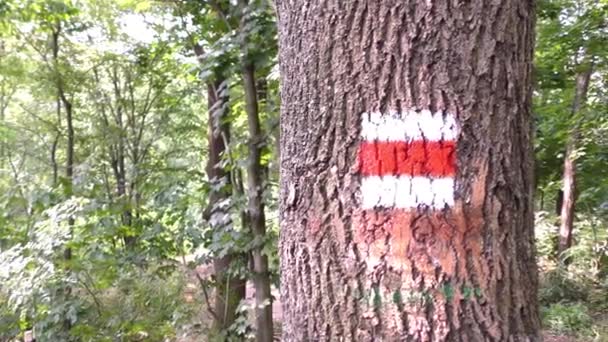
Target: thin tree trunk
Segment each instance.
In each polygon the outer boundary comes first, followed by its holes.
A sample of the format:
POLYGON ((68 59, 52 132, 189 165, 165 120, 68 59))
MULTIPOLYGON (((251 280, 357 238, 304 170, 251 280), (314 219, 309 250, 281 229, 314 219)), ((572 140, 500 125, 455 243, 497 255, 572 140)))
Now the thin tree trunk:
MULTIPOLYGON (((131 230, 132 223, 132 211, 130 198, 130 194, 127 190, 126 144, 125 137, 127 130, 124 121, 124 115, 125 109, 123 103, 124 95, 120 82, 117 67, 113 66, 110 76, 112 80, 114 95, 116 103, 116 108, 113 113, 115 124, 117 125, 119 133, 118 142, 115 146, 114 154, 111 158, 112 167, 116 182, 116 190, 118 202, 122 206, 121 221, 122 225, 131 230)), ((133 233, 130 231, 122 237, 126 249, 133 249, 136 243, 137 237, 129 234, 133 233)))
POLYGON ((281 113, 280 247, 283 318, 283 341, 540 341, 533 221, 533 164, 531 102, 531 72, 534 36, 534 1, 522 0, 461 2, 445 1, 298 1, 278 0, 282 108, 281 113))
MULTIPOLYGON (((559 246, 558 250, 560 254, 572 246, 574 215, 575 217, 576 191, 576 153, 580 132, 579 123, 574 123, 574 127, 568 139, 564 159, 563 182, 563 186, 562 190, 563 196, 561 205, 559 237, 559 246)), ((576 74, 576 85, 572 109, 572 117, 575 118, 581 111, 585 104, 593 67, 592 65, 588 65, 576 74)))
POLYGON ((249 133, 249 149, 247 167, 248 214, 254 239, 257 242, 252 251, 253 267, 253 279, 255 288, 256 310, 256 341, 261 342, 272 341, 273 332, 272 309, 272 301, 269 269, 267 256, 262 253, 263 248, 266 237, 266 227, 265 212, 263 196, 265 171, 261 163, 261 153, 264 142, 264 137, 260 125, 256 85, 255 70, 254 64, 246 58, 243 62, 243 77, 249 133))
POLYGON ((256 306, 255 312, 256 318, 256 342, 271 342, 273 338, 273 326, 271 286, 268 257, 262 253, 266 237, 266 227, 265 208, 263 196, 267 172, 261 163, 261 155, 265 140, 260 123, 256 69, 248 50, 247 44, 249 39, 246 27, 248 0, 240 0, 239 4, 242 11, 241 18, 242 51, 243 55, 242 64, 242 72, 249 134, 247 170, 248 219, 250 223, 255 244, 252 250, 253 276, 256 306))
POLYGON ((59 145, 59 141, 61 137, 61 133, 59 129, 61 125, 61 104, 59 99, 57 99, 56 109, 58 126, 57 131, 54 137, 53 142, 51 146, 51 156, 50 156, 53 173, 53 188, 57 186, 58 182, 59 167, 57 161, 57 150, 59 145))
MULTIPOLYGON (((209 181, 213 184, 209 197, 209 202, 204 214, 205 218, 209 223, 211 228, 215 231, 231 229, 234 223, 231 218, 231 199, 234 189, 239 184, 233 184, 231 174, 232 170, 228 171, 222 165, 222 160, 228 152, 228 146, 230 142, 230 124, 226 120, 229 109, 229 102, 227 80, 218 72, 215 80, 207 82, 208 116, 208 144, 209 152, 206 170, 209 181)), ((214 273, 216 281, 214 300, 214 321, 213 328, 216 332, 225 331, 233 324, 236 318, 236 311, 240 302, 246 297, 246 278, 234 277, 230 274, 231 266, 238 262, 246 263, 245 256, 241 254, 229 253, 222 257, 215 257, 213 261, 214 273)), ((200 45, 194 44, 194 52, 201 61, 204 57, 204 51, 200 45)), ((247 219, 243 218, 243 228, 248 225, 247 219)), ((236 165, 231 165, 232 169, 236 165)))
MULTIPOLYGON (((6 146, 7 142, 4 136, 0 138, 0 169, 4 168, 5 164, 6 154, 5 149, 6 151, 6 146)), ((3 128, 5 123, 5 108, 4 101, 5 99, 4 94, 0 94, 0 128, 3 128)))
MULTIPOLYGON (((117 105, 117 123, 119 127, 120 133, 117 149, 118 174, 117 185, 118 199, 119 197, 121 203, 124 208, 122 214, 122 223, 127 227, 131 227, 132 223, 132 215, 131 204, 129 198, 130 196, 127 192, 127 174, 125 158, 126 151, 125 140, 126 129, 123 120, 123 109, 121 105, 117 105)), ((125 247, 129 249, 133 248, 135 244, 135 237, 128 234, 124 236, 125 247)), ((122 96, 119 92, 117 95, 117 101, 122 101, 122 96)))
MULTIPOLYGON (((70 101, 66 98, 62 89, 61 93, 63 105, 65 109, 66 115, 67 141, 66 152, 66 165, 67 191, 67 196, 70 197, 73 195, 74 161, 74 154, 75 134, 73 124, 73 116, 72 105, 70 101)), ((73 225, 73 222, 70 224, 73 225)))
MULTIPOLYGON (((0 128, 5 124, 6 115, 6 111, 13 95, 15 93, 15 89, 9 90, 5 89, 4 85, 0 85, 2 87, 0 91, 0 128)), ((3 168, 5 166, 7 154, 7 146, 8 142, 5 137, 0 137, 0 168, 3 168)))
MULTIPOLYGON (((227 145, 230 140, 230 126, 226 119, 228 108, 228 92, 225 79, 219 79, 213 82, 209 82, 207 86, 208 108, 208 142, 209 152, 206 171, 213 190, 210 194, 208 206, 206 210, 206 218, 213 230, 218 232, 233 229, 230 208, 232 185, 230 174, 222 165, 222 159, 227 151, 227 145)), ((245 263, 243 255, 229 253, 222 257, 215 257, 213 262, 215 278, 217 282, 214 303, 214 311, 217 316, 214 322, 215 331, 227 330, 234 322, 236 317, 236 310, 241 301, 246 297, 246 279, 232 276, 230 271, 235 262, 245 263)))
MULTIPOLYGON (((53 44, 53 60, 55 64, 57 92, 57 112, 60 116, 61 106, 63 106, 66 117, 67 140, 66 149, 66 159, 65 170, 66 174, 65 189, 66 198, 70 199, 73 195, 74 161, 74 154, 75 134, 73 124, 73 109, 71 101, 66 96, 62 77, 58 68, 59 46, 59 40, 62 28, 60 22, 57 22, 55 29, 52 34, 53 44)), ((71 320, 66 316, 63 321, 63 325, 64 333, 68 336, 68 340, 72 339, 69 337, 72 324, 71 320)), ((68 265, 72 258, 72 249, 66 246, 62 254, 68 265)), ((74 217, 70 216, 68 220, 69 231, 67 240, 71 240, 73 235, 73 227, 75 222, 74 217)), ((65 300, 67 302, 71 299, 72 293, 72 286, 66 285, 64 290, 65 300)), ((68 279, 71 272, 69 265, 67 269, 68 279)))
POLYGON ((564 194, 563 189, 559 189, 556 197, 555 210, 555 214, 559 216, 561 215, 561 212, 563 204, 564 198, 564 194))

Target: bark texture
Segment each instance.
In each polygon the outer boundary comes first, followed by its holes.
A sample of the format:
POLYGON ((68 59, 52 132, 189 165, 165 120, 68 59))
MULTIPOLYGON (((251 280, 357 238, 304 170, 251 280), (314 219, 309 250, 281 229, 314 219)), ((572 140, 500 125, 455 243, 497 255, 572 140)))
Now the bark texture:
MULTIPOLYGON (((559 253, 563 252, 572 246, 574 215, 575 215, 576 193, 576 151, 580 133, 578 125, 576 122, 567 142, 564 160, 562 196, 560 217, 559 242, 559 253)), ((585 103, 589 86, 591 74, 593 69, 591 65, 586 65, 576 75, 575 94, 572 107, 572 117, 579 115, 585 103)))
POLYGON ((266 238, 266 228, 265 209, 263 195, 265 171, 261 164, 261 155, 264 139, 260 124, 254 65, 250 62, 245 61, 243 68, 243 78, 245 93, 246 110, 248 119, 249 142, 247 170, 248 217, 254 239, 256 243, 252 250, 252 270, 255 289, 256 309, 256 342, 271 342, 273 334, 272 303, 268 257, 262 251, 264 242, 266 238))
POLYGON ((252 266, 252 273, 255 291, 256 342, 272 342, 273 334, 272 297, 268 257, 262 252, 266 241, 266 228, 265 205, 263 195, 268 173, 266 167, 261 164, 262 152, 266 142, 260 123, 259 100, 259 95, 263 95, 265 89, 256 87, 261 83, 256 77, 256 67, 252 52, 249 47, 250 41, 248 23, 249 0, 240 0, 239 4, 241 11, 240 32, 242 36, 242 43, 241 50, 243 57, 241 61, 242 65, 243 88, 245 95, 245 107, 247 118, 249 138, 248 145, 247 168, 247 217, 249 221, 254 242, 251 252, 252 266))
POLYGON ((531 68, 534 32, 534 2, 527 0, 485 1, 322 1, 278 0, 276 5, 279 19, 282 111, 281 116, 281 289, 284 314, 283 339, 288 341, 540 341, 537 299, 537 275, 533 234, 531 115, 531 68), (361 210, 361 177, 357 164, 362 112, 421 110, 450 113, 456 117, 460 131, 457 141, 457 173, 455 177, 454 206, 440 210, 416 209, 409 212, 379 209, 366 212, 361 210))

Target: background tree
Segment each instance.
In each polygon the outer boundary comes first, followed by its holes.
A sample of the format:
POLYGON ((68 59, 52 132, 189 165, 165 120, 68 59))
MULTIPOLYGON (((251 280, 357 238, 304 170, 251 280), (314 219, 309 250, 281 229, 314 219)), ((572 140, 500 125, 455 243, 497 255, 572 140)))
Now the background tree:
MULTIPOLYGON (((562 122, 551 125, 567 135, 566 141, 543 145, 551 152, 541 155, 541 167, 552 158, 557 162, 556 154, 553 150, 560 143, 564 145, 563 164, 561 178, 562 188, 556 195, 556 212, 561 216, 558 249, 562 253, 572 245, 576 201, 585 186, 577 188, 577 169, 580 169, 580 162, 585 153, 586 146, 584 128, 589 120, 593 121, 594 103, 598 102, 599 97, 593 96, 591 102, 587 107, 587 95, 593 86, 591 79, 594 69, 599 75, 605 67, 605 55, 606 5, 595 2, 575 2, 566 1, 545 4, 540 15, 540 32, 538 62, 538 90, 542 103, 536 106, 540 111, 540 119, 546 121, 559 118, 562 122), (543 109, 550 109, 550 113, 544 114, 543 109)), ((549 176, 560 167, 550 170, 540 170, 540 183, 556 176, 549 176)), ((552 131, 553 139, 561 137, 552 131)), ((545 139, 545 132, 541 131, 541 139, 545 139)))
MULTIPOLYGON (((236 230, 232 212, 233 201, 242 191, 242 178, 240 172, 234 171, 235 167, 232 163, 230 147, 231 133, 229 114, 230 107, 229 96, 229 84, 230 70, 233 59, 230 49, 225 49, 224 53, 213 59, 205 53, 205 49, 196 39, 193 33, 189 33, 190 44, 203 70, 209 71, 206 75, 208 123, 208 142, 209 150, 206 171, 211 186, 209 201, 203 215, 213 231, 214 240, 221 240, 226 235, 237 241, 244 239, 244 235, 235 235, 236 230)), ((223 332, 229 332, 237 317, 239 305, 246 295, 246 281, 242 271, 246 262, 246 253, 241 250, 221 248, 217 250, 213 260, 214 276, 216 280, 213 311, 215 335, 221 336, 223 332)), ((227 19, 228 11, 224 2, 214 7, 202 5, 198 2, 186 2, 178 6, 176 11, 186 10, 193 15, 193 21, 198 27, 216 26, 217 30, 206 32, 205 43, 213 45, 230 33, 230 24, 227 19)), ((245 210, 240 210, 242 230, 246 229, 249 221, 245 210)), ((225 337, 232 337, 229 333, 225 337)))
MULTIPOLYGON (((215 83, 214 89, 221 90, 221 94, 226 100, 236 98, 235 104, 242 101, 243 107, 233 111, 237 115, 243 114, 248 134, 243 137, 249 141, 246 145, 228 147, 223 151, 225 163, 232 172, 231 190, 234 198, 232 202, 240 215, 240 221, 245 234, 239 238, 247 241, 246 245, 242 246, 243 241, 235 241, 237 249, 227 249, 222 245, 218 245, 223 261, 215 270, 216 280, 223 279, 222 273, 230 274, 231 262, 223 257, 227 253, 250 255, 250 270, 255 290, 256 332, 258 340, 269 341, 272 337, 271 276, 267 256, 264 251, 264 247, 269 241, 266 233, 265 202, 264 194, 268 183, 267 161, 261 158, 267 157, 269 151, 265 148, 268 138, 262 131, 262 125, 268 117, 270 107, 261 106, 256 87, 259 82, 267 83, 265 76, 256 75, 256 69, 268 70, 274 62, 271 57, 275 50, 273 25, 270 14, 270 8, 263 3, 255 3, 255 8, 244 2, 234 6, 227 2, 216 2, 208 4, 202 4, 198 2, 185 2, 178 7, 192 14, 197 31, 189 33, 195 53, 202 63, 201 77, 215 83), (246 175, 247 187, 243 185, 242 175, 246 175), (207 27, 216 27, 214 31, 203 31, 207 27), (196 42, 196 37, 203 37, 202 43, 196 42), (231 76, 237 76, 234 80, 231 76)), ((226 101, 222 106, 214 110, 214 120, 219 120, 220 124, 227 124, 231 118, 221 113, 230 103, 226 101)), ((216 293, 216 303, 226 301, 217 297, 221 293, 227 293, 219 282, 216 293)), ((234 311, 236 305, 224 306, 224 311, 234 311)), ((235 300, 234 305, 239 303, 239 293, 233 293, 235 300)), ((218 237, 225 233, 225 229, 216 229, 218 237)), ((229 327, 231 322, 225 322, 224 326, 229 327)))

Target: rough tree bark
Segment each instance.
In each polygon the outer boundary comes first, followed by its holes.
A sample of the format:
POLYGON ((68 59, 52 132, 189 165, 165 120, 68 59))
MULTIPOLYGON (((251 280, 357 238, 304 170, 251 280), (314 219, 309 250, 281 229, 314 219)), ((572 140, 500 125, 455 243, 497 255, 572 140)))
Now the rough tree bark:
MULTIPOLYGON (((572 246, 573 228, 576 199, 576 154, 577 144, 580 137, 579 123, 575 123, 572 131, 568 139, 564 160, 563 179, 561 202, 559 241, 558 250, 560 254, 572 246)), ((591 64, 581 66, 582 70, 577 73, 575 79, 575 93, 572 108, 572 117, 579 115, 582 108, 585 104, 593 67, 591 64)))
MULTIPOLYGON (((531 73, 535 12, 533 0, 457 2, 453 1, 278 0, 282 108, 281 115, 281 235, 280 242, 283 339, 292 341, 540 341, 537 297, 537 276, 533 231, 531 109, 531 73), (361 152, 363 127, 372 121, 373 111, 402 123, 422 117, 456 121, 452 199, 446 196, 444 206, 424 205, 398 209, 371 205, 366 202, 361 152)), ((419 165, 432 167, 429 154, 449 145, 440 137, 433 146, 423 133, 419 165)), ((393 191, 395 204, 404 198, 400 189, 373 189, 369 191, 393 191)), ((428 200, 422 188, 413 202, 428 200)), ((386 126, 388 132, 373 132, 379 135, 393 133, 394 127, 386 126)), ((371 141, 378 154, 381 141, 371 141)), ((430 188, 431 199, 441 195, 430 188)), ((417 129, 406 125, 404 130, 417 129)))

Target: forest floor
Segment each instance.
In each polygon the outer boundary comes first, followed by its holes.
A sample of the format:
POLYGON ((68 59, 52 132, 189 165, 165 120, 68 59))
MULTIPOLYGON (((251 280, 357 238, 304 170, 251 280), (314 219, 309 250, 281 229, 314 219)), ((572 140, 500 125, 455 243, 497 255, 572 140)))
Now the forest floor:
MULTIPOLYGON (((608 342, 608 340, 598 339, 583 339, 572 336, 561 334, 552 331, 544 330, 543 337, 544 342, 608 342)), ((283 313, 278 289, 273 288, 272 292, 275 299, 273 303, 273 319, 275 323, 275 327, 280 328, 283 313)), ((177 342, 183 342, 206 341, 204 334, 197 333, 181 337, 177 342)), ((195 293, 200 292, 198 281, 193 273, 190 279, 187 288, 192 289, 188 296, 197 295, 201 295, 195 293)), ((252 283, 248 282, 246 290, 246 299, 251 308, 255 300, 255 290, 252 283)), ((605 326, 608 331, 608 313, 595 317, 595 326, 605 326)), ((212 266, 198 266, 197 273, 203 278, 211 276, 212 266)), ((203 318, 202 321, 211 321, 211 317, 209 313, 205 312, 206 310, 202 308, 200 318, 207 316, 208 320, 203 318)), ((277 330, 274 336, 280 336, 277 330)), ((249 317, 254 317, 253 311, 249 317)))
POLYGON ((570 336, 563 336, 556 335, 550 332, 544 332, 543 334, 543 338, 544 342, 570 342, 579 341, 575 338, 570 336))

